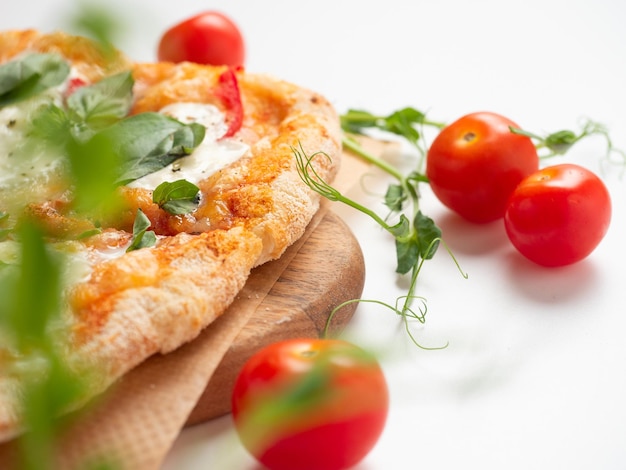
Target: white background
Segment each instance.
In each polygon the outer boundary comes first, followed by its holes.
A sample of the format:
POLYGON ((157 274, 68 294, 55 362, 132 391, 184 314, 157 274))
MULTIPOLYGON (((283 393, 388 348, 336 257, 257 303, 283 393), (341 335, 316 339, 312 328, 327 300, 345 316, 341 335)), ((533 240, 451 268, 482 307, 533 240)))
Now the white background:
MULTIPOLYGON (((463 279, 443 249, 422 273, 418 293, 427 298, 429 311, 425 326, 415 325, 413 330, 423 345, 436 346, 450 342, 446 350, 425 352, 411 344, 394 314, 367 304, 359 307, 347 334, 352 341, 379 352, 389 382, 392 404, 385 432, 371 454, 358 466, 358 470, 480 468, 485 470, 516 469, 622 470, 626 468, 626 316, 624 312, 626 257, 626 176, 612 170, 602 173, 612 193, 614 208, 612 226, 600 247, 584 262, 562 269, 539 268, 522 259, 508 243, 500 222, 474 227, 447 212, 426 189, 421 209, 436 220, 469 279, 463 279)), ((626 149, 626 4, 620 0, 434 1, 387 0, 383 2, 328 0, 303 2, 283 0, 214 2, 185 0, 116 2, 129 29, 118 45, 136 60, 154 60, 159 35, 171 24, 203 9, 216 8, 230 15, 242 29, 248 45, 247 70, 266 72, 323 92, 342 112, 351 106, 385 114, 408 105, 427 111, 433 119, 451 121, 471 111, 488 110, 503 113, 525 128, 540 132, 576 127, 582 117, 590 117, 607 125, 617 146, 626 149)), ((228 417, 185 431, 168 457, 163 470, 214 469, 256 470, 255 462, 240 448, 228 417)), ((396 279, 394 245, 369 219, 343 207, 335 207, 356 233, 365 255, 367 275, 363 297, 391 302, 404 293, 405 281, 396 279)), ((24 0, 2 7, 1 29, 34 27, 45 31, 60 27, 75 4, 70 1, 24 0)), ((602 139, 592 139, 575 147, 567 159, 597 170, 605 147, 602 139)), ((352 196, 384 213, 380 198, 355 190, 352 196)), ((383 180, 372 189, 384 191, 383 180)))

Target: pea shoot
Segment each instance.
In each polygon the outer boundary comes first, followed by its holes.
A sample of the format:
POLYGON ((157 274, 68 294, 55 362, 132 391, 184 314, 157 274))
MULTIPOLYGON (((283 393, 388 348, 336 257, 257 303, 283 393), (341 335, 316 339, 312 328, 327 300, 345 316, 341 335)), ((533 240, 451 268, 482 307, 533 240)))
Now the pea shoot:
POLYGON ((603 124, 590 119, 584 119, 581 124, 579 131, 573 131, 569 129, 565 129, 550 133, 546 135, 542 135, 521 129, 510 127, 511 132, 526 136, 532 139, 542 159, 565 155, 575 144, 588 137, 597 136, 601 137, 605 140, 606 148, 603 159, 610 163, 615 163, 626 167, 626 152, 616 147, 612 140, 607 127, 603 124))
MULTIPOLYGON (((424 324, 427 310, 424 298, 416 295, 417 281, 425 261, 432 259, 442 243, 441 231, 434 221, 420 210, 420 184, 429 182, 422 170, 426 154, 420 127, 427 126, 441 129, 445 124, 428 120, 425 114, 418 110, 408 107, 395 112, 387 116, 377 116, 362 110, 350 110, 341 117, 341 126, 344 131, 343 146, 360 157, 393 177, 396 181, 388 186, 384 199, 384 204, 390 213, 385 217, 342 194, 322 179, 316 171, 313 163, 316 158, 330 158, 327 154, 319 152, 308 155, 302 147, 292 149, 295 156, 299 175, 308 186, 327 199, 345 204, 367 215, 394 237, 397 264, 396 274, 411 276, 407 294, 397 299, 394 305, 372 300, 356 299, 337 306, 331 314, 327 323, 327 329, 334 313, 348 303, 357 302, 371 302, 387 307, 403 318, 408 335, 419 348, 430 349, 421 345, 411 333, 408 322, 411 318, 424 324), (407 140, 419 153, 420 159, 415 169, 406 175, 394 166, 369 152, 354 138, 352 134, 363 134, 372 129, 394 134, 407 140), (415 300, 421 301, 417 309, 412 306, 415 300), (392 224, 388 222, 395 215, 396 222, 392 224)), ((468 276, 454 260, 457 267, 464 277, 468 276)))

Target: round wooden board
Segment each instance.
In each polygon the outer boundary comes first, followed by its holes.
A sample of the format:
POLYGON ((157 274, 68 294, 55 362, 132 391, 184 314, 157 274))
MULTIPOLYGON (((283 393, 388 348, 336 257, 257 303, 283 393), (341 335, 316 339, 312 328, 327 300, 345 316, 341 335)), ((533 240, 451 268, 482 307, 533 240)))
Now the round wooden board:
MULTIPOLYGON (((243 364, 252 354, 270 343, 284 339, 300 337, 319 337, 324 329, 330 312, 334 307, 347 300, 359 298, 362 292, 365 276, 363 256, 359 245, 350 230, 338 216, 328 210, 318 225, 312 230, 304 244, 298 248, 292 261, 282 273, 265 298, 231 346, 213 375, 206 389, 188 419, 187 425, 199 423, 230 412, 230 397, 237 374, 243 364)), ((357 304, 353 303, 338 311, 331 324, 331 331, 336 331, 345 326, 352 316, 357 304)), ((274 267, 272 262, 255 269, 271 271, 274 267)))

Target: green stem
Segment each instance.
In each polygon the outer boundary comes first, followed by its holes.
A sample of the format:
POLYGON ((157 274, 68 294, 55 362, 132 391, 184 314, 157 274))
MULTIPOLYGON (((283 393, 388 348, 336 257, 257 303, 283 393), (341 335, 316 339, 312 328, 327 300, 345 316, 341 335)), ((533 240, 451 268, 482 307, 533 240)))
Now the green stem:
POLYGON ((395 178, 400 182, 404 189, 411 197, 413 208, 413 216, 415 216, 419 209, 418 203, 419 197, 414 187, 410 184, 408 182, 404 175, 393 166, 366 151, 359 143, 354 140, 344 136, 342 140, 344 146, 368 162, 376 166, 395 178))
POLYGON ((376 166, 400 181, 403 181, 404 177, 397 169, 383 160, 369 153, 357 142, 344 136, 342 140, 343 145, 368 162, 376 166))

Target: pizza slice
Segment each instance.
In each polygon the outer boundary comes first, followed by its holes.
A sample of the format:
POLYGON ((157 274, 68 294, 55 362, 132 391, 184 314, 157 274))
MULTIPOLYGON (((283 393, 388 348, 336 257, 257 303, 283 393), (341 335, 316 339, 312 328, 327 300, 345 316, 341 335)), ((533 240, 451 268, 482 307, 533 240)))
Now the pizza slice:
MULTIPOLYGON (((331 104, 319 94, 269 76, 249 73, 244 70, 184 63, 134 63, 117 51, 105 50, 85 39, 60 33, 44 34, 34 31, 10 31, 0 34, 0 205, 3 232, 0 241, 0 274, 19 263, 19 245, 15 229, 24 217, 35 221, 53 249, 62 253, 67 261, 61 320, 48 331, 64 353, 64 359, 76 375, 90 377, 87 389, 75 407, 101 393, 124 374, 153 354, 168 352, 191 340, 227 309, 245 283, 252 268, 282 255, 303 233, 319 206, 319 198, 298 176, 293 148, 324 152, 329 158, 314 159, 315 171, 326 180, 332 180, 338 169, 341 148, 339 121, 331 104), (81 206, 85 194, 91 198, 88 210, 81 206), (92 200, 106 192, 106 204, 92 200)), ((0 442, 21 433, 21 399, 29 360, 0 321, 0 442)))

